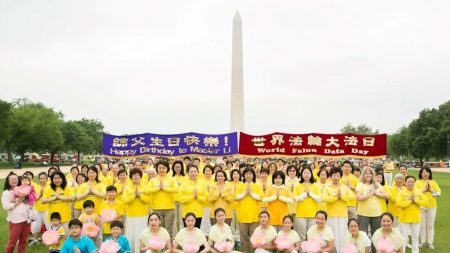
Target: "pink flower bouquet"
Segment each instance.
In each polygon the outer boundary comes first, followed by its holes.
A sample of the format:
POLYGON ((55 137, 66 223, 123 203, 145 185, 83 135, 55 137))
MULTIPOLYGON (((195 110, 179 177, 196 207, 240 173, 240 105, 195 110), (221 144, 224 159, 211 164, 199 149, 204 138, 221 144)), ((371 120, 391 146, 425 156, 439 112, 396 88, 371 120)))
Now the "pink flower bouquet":
POLYGON ((81 233, 91 238, 97 237, 97 235, 99 231, 99 227, 94 223, 85 223, 83 225, 81 233))
POLYGON ((151 250, 154 251, 159 251, 165 248, 166 243, 162 240, 161 239, 160 237, 156 236, 152 236, 149 241, 149 245, 151 250))
POLYGON ((382 252, 386 253, 390 253, 394 251, 395 247, 395 246, 394 242, 387 237, 382 236, 378 242, 376 246, 376 249, 382 252))
POLYGON ((304 252, 316 252, 320 251, 321 247, 321 242, 320 238, 314 238, 316 239, 312 239, 305 241, 301 242, 301 247, 304 252))
POLYGON ((116 211, 112 209, 105 209, 101 211, 101 213, 100 218, 102 223, 108 223, 113 221, 117 219, 118 217, 118 215, 116 211))
POLYGON ((184 253, 194 253, 198 252, 198 251, 200 247, 201 246, 197 243, 193 242, 189 242, 189 243, 184 244, 182 247, 184 253))
POLYGON ((46 230, 42 235, 42 242, 46 245, 48 246, 51 245, 58 243, 59 239, 59 235, 57 231, 51 230, 46 230))
POLYGON ((358 249, 355 244, 351 243, 345 243, 342 247, 340 251, 340 253, 358 253, 358 249))
POLYGON ((293 245, 287 236, 281 235, 283 236, 278 236, 275 240, 275 242, 277 249, 281 250, 279 251, 287 250, 291 249, 293 245))
POLYGON ((214 244, 214 248, 221 252, 228 252, 232 251, 233 247, 233 243, 230 241, 219 241, 214 244))
POLYGON ((112 240, 108 240, 104 242, 100 245, 99 253, 116 253, 121 249, 120 245, 116 242, 112 240))
POLYGON ((250 240, 251 244, 254 248, 258 248, 264 246, 265 244, 265 235, 262 231, 255 233, 251 236, 250 240))

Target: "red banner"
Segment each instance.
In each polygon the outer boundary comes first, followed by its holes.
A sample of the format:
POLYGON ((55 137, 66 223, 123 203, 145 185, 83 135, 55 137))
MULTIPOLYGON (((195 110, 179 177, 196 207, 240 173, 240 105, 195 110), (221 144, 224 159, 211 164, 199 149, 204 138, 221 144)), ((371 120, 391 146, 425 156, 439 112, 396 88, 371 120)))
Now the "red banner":
POLYGON ((250 135, 241 132, 239 142, 239 154, 251 156, 290 156, 299 157, 303 156, 338 157, 360 157, 369 158, 382 157, 386 155, 387 134, 372 135, 348 134, 319 134, 315 133, 301 134, 289 134, 276 132, 271 134, 258 136, 250 135))

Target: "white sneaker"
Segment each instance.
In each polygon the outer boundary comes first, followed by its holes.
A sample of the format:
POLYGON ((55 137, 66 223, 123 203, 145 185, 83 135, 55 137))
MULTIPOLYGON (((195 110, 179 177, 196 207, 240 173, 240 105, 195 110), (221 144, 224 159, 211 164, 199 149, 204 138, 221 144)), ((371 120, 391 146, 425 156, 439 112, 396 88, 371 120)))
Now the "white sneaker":
POLYGON ((410 243, 407 243, 406 247, 411 249, 412 247, 410 243))
POLYGON ((429 247, 429 249, 434 250, 435 248, 433 244, 431 244, 427 247, 429 247))
POLYGON ((34 239, 27 245, 29 246, 33 246, 39 244, 39 241, 38 240, 34 240, 34 239))

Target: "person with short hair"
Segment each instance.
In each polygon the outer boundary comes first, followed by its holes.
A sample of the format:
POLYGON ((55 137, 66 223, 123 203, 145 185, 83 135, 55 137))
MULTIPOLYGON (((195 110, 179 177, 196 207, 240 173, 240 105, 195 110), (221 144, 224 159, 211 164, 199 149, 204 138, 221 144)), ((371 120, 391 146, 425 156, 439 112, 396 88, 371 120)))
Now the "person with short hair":
POLYGON ((124 206, 122 202, 118 200, 117 199, 117 189, 114 185, 109 185, 106 189, 106 199, 102 202, 101 207, 101 213, 100 217, 102 221, 102 231, 104 235, 110 235, 110 223, 113 221, 109 221, 110 219, 107 215, 106 213, 109 212, 115 214, 116 217, 115 220, 122 220, 124 215, 124 206))
POLYGON ((276 171, 272 177, 272 185, 266 191, 264 197, 262 201, 268 203, 267 211, 273 216, 270 220, 270 225, 275 226, 279 230, 283 223, 283 217, 288 214, 288 203, 294 203, 293 199, 293 195, 291 191, 284 185, 285 181, 285 175, 280 171, 276 171))
POLYGON ((60 253, 93 253, 98 251, 93 240, 88 237, 81 234, 83 224, 80 220, 76 219, 71 219, 68 225, 69 227, 69 236, 63 243, 61 248, 60 253))
POLYGON ((105 238, 105 242, 109 240, 112 240, 118 243, 120 247, 119 251, 116 253, 131 253, 131 248, 128 240, 126 236, 123 234, 124 226, 122 222, 118 220, 117 220, 110 222, 109 227, 110 233, 111 235, 105 238))
POLYGON ((398 194, 404 187, 403 185, 405 180, 403 174, 399 174, 401 173, 395 175, 394 179, 393 184, 392 186, 388 188, 389 203, 388 208, 388 212, 392 214, 394 218, 394 220, 393 227, 397 228, 398 226, 398 220, 400 208, 397 207, 396 202, 396 201, 398 194))
POLYGON ((52 253, 59 253, 66 236, 66 234, 64 228, 61 224, 61 217, 59 213, 55 212, 50 215, 50 220, 51 224, 49 228, 49 230, 56 231, 59 235, 59 239, 57 243, 52 245, 49 245, 49 252, 52 253))

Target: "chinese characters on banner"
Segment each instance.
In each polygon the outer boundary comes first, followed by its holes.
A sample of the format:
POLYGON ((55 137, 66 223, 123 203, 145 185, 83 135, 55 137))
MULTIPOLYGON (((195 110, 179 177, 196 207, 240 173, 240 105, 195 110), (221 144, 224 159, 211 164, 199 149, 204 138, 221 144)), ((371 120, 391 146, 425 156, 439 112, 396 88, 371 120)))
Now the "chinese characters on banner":
POLYGON ((274 133, 266 135, 255 136, 246 134, 241 132, 239 143, 239 154, 253 156, 268 156, 272 155, 301 156, 312 156, 351 157, 380 157, 385 156, 387 152, 386 148, 387 138, 387 134, 371 135, 347 134, 319 134, 315 133, 305 134, 298 134, 274 133))
POLYGON ((237 132, 225 134, 212 135, 193 133, 188 133, 171 135, 145 134, 122 136, 117 136, 106 134, 103 135, 103 154, 107 156, 122 157, 142 156, 146 155, 165 156, 179 156, 191 154, 195 154, 209 156, 220 156, 238 154, 238 149, 237 132))

